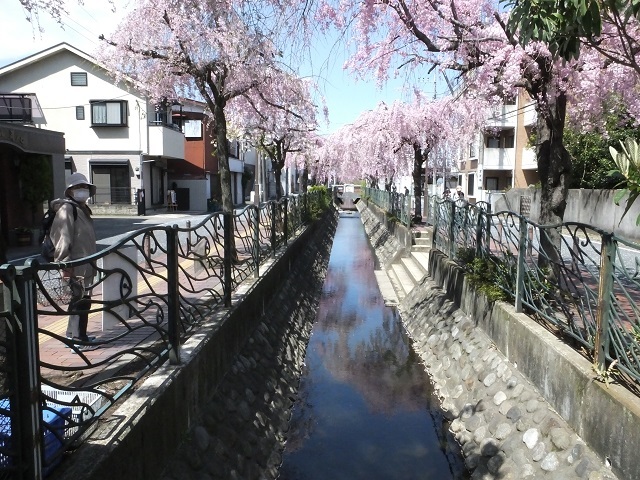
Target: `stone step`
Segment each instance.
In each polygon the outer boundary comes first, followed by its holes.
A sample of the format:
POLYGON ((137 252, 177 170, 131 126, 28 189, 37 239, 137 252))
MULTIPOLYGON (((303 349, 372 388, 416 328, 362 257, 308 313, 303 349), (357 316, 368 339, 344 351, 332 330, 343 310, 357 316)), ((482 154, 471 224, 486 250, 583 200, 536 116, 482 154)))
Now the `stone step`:
POLYGON ((398 296, 403 298, 413 289, 416 284, 409 272, 407 270, 403 262, 399 261, 391 264, 391 269, 395 274, 398 280, 401 290, 398 296))
POLYGON ((413 257, 402 257, 400 260, 404 266, 405 269, 413 281, 414 285, 420 282, 425 275, 426 274, 420 265, 419 266, 413 257))
POLYGON ((399 302, 400 302, 404 299, 406 295, 402 286, 401 280, 399 278, 395 269, 393 269, 393 265, 387 269, 386 272, 396 294, 399 302))
POLYGON ((429 257, 429 251, 414 251, 412 248, 411 255, 415 262, 423 272, 426 275, 428 275, 429 257))
POLYGON ((386 306, 396 306, 400 303, 395 289, 387 273, 383 270, 375 270, 374 273, 377 282, 380 289, 383 300, 386 306))
POLYGON ((429 252, 431 249, 431 244, 427 245, 412 245, 411 247, 411 251, 429 252))

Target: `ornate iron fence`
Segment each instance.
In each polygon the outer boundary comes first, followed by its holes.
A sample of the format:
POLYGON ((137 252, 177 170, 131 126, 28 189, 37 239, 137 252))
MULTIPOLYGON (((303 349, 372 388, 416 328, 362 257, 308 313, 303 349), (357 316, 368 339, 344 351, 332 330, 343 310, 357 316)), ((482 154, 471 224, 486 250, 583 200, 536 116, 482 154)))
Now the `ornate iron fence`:
POLYGON ((571 222, 554 225, 540 225, 514 212, 504 211, 492 213, 487 203, 473 205, 466 202, 433 198, 434 245, 472 273, 471 278, 495 285, 516 308, 529 314, 593 360, 595 374, 605 380, 614 377, 638 394, 640 377, 640 244, 634 243, 592 226, 571 222))
POLYGON ((22 267, 0 266, 1 291, 0 354, 4 363, 0 375, 0 478, 23 479, 40 478, 54 467, 65 451, 77 445, 93 428, 97 419, 148 372, 165 362, 180 364, 180 345, 213 313, 231 305, 232 293, 240 283, 251 276, 259 277, 259 267, 305 225, 309 218, 308 205, 319 196, 315 193, 284 198, 230 213, 215 212, 196 225, 165 225, 143 228, 124 236, 116 243, 92 256, 66 263, 42 263, 32 258, 22 267), (62 270, 90 264, 97 274, 92 278, 79 279, 92 299, 81 306, 70 305, 70 282, 61 275, 62 270), (97 336, 92 343, 67 338, 65 332, 69 316, 87 311, 89 322, 97 336), (57 351, 59 355, 40 354, 44 349, 57 351))
POLYGON ((411 214, 412 196, 400 193, 376 189, 368 187, 364 187, 364 196, 370 200, 370 201, 396 218, 404 225, 410 228, 412 216, 411 214))

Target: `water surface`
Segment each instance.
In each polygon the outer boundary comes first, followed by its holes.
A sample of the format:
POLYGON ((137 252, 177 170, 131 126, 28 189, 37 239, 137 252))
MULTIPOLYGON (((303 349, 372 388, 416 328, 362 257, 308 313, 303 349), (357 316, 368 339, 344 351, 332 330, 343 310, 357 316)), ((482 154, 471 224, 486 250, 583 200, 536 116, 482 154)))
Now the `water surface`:
POLYGON ((306 365, 293 415, 280 473, 283 480, 386 479, 468 479, 456 442, 447 442, 447 427, 432 392, 430 381, 404 333, 395 309, 385 306, 374 276, 374 257, 362 224, 357 215, 339 219, 317 317, 307 350, 306 365))

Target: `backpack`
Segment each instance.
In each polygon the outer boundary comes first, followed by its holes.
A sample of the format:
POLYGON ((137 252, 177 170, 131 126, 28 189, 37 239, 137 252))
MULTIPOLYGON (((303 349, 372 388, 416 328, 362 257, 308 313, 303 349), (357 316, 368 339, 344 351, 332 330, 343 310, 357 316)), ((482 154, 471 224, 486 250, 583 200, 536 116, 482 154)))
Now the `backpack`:
MULTIPOLYGON (((53 262, 55 251, 55 247, 50 237, 50 230, 56 214, 56 211, 50 207, 49 208, 44 215, 41 222, 41 235, 40 240, 42 257, 48 262, 53 262)), ((73 213, 74 221, 77 220, 77 206, 73 203, 69 202, 73 208, 73 213)))

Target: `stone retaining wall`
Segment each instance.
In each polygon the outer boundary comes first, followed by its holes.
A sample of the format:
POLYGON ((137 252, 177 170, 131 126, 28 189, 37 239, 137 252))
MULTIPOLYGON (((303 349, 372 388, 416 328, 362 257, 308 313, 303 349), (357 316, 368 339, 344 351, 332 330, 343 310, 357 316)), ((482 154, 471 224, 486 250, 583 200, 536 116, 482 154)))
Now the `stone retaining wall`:
POLYGON ((387 214, 382 210, 372 203, 361 201, 355 205, 360 214, 362 221, 369 236, 370 243, 374 247, 379 263, 385 267, 391 264, 397 257, 407 255, 410 251, 412 242, 411 231, 405 226, 394 221, 390 221, 387 214))

